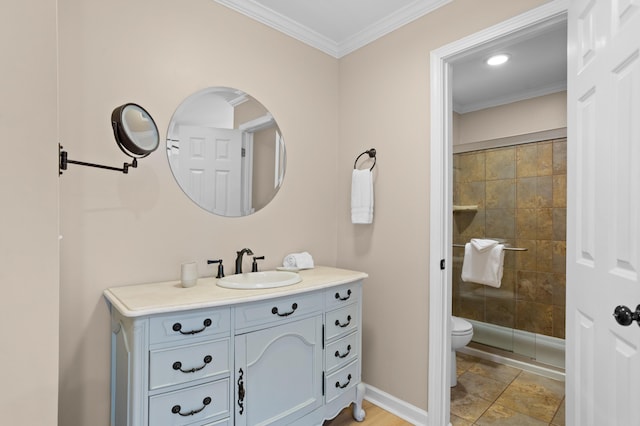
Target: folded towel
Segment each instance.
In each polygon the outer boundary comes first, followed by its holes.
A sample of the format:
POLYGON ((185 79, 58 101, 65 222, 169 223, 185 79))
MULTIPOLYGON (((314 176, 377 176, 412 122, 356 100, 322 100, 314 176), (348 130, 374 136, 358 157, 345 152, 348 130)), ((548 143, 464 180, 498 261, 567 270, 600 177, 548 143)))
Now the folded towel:
POLYGON ((293 253, 286 256, 283 261, 283 266, 288 268, 309 269, 314 268, 314 262, 312 256, 307 252, 302 252, 300 253, 293 253))
POLYGON ((354 168, 352 175, 351 210, 351 218, 353 224, 372 224, 373 218, 374 194, 372 172, 368 169, 360 170, 354 168))
POLYGON ((465 244, 465 252, 462 269, 462 280, 466 282, 473 282, 494 287, 500 287, 503 274, 504 252, 504 245, 500 244, 494 240, 472 239, 470 243, 465 244))

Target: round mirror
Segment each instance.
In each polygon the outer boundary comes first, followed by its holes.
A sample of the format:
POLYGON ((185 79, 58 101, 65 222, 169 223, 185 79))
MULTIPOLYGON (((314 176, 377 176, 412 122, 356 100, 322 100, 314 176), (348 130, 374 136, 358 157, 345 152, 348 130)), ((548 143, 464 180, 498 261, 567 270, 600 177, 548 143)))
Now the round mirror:
POLYGON ((267 205, 277 193, 283 182, 286 163, 285 147, 281 132, 272 114, 257 100, 240 90, 223 87, 212 87, 195 93, 184 100, 175 111, 170 122, 167 135, 167 150, 169 165, 178 184, 187 196, 203 209, 221 216, 236 217, 252 214, 267 205))
POLYGON ((126 155, 136 158, 141 158, 146 156, 157 149, 159 145, 159 133, 156 124, 147 111, 138 104, 128 103, 116 108, 112 113, 111 120, 115 138, 120 148, 126 155))

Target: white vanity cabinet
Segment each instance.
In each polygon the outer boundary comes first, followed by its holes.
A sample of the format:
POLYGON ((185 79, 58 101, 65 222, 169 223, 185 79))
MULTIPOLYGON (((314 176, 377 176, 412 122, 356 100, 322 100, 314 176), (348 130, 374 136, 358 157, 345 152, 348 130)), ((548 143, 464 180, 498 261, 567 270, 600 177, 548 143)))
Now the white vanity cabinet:
POLYGON ((125 317, 119 310, 112 310, 112 351, 111 424, 115 426, 126 425, 172 426, 183 425, 229 425, 231 399, 233 392, 231 370, 233 363, 230 308, 223 307, 132 318, 125 317))
POLYGON ((118 426, 309 425, 320 425, 354 402, 354 419, 363 420, 362 400, 365 387, 360 383, 361 360, 361 314, 362 280, 367 274, 326 267, 320 267, 301 272, 302 282, 285 289, 257 290, 233 290, 216 287, 214 278, 200 279, 197 287, 183 288, 174 282, 110 288, 104 293, 111 306, 112 328, 112 359, 111 426, 118 426))

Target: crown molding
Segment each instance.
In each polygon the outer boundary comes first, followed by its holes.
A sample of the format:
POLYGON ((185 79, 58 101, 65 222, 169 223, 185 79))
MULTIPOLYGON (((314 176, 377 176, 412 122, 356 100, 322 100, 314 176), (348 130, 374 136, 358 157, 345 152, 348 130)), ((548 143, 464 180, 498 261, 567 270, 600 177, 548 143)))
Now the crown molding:
POLYGON ((453 110, 459 114, 463 114, 488 108, 495 107, 520 101, 526 100, 568 90, 567 89, 567 82, 561 82, 532 90, 520 92, 501 97, 494 98, 474 103, 462 105, 458 103, 453 103, 453 110))
POLYGON ((374 23, 368 27, 338 44, 338 58, 346 55, 401 27, 451 2, 453 0, 419 0, 374 23))
POLYGON ((281 32, 338 59, 411 22, 452 1, 453 0, 417 0, 406 7, 402 8, 385 18, 374 23, 358 33, 342 41, 335 41, 287 17, 268 8, 253 0, 216 0, 214 1, 281 32))

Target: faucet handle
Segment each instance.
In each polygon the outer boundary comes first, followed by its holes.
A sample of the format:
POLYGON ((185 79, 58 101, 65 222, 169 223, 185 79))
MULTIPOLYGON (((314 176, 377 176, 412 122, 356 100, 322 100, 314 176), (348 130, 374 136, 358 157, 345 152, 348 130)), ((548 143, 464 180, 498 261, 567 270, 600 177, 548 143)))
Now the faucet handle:
POLYGON ((253 257, 252 270, 252 272, 258 272, 258 269, 257 260, 264 260, 265 258, 265 256, 256 256, 258 257, 253 257))
POLYGON ((207 260, 207 264, 211 264, 218 263, 218 269, 216 278, 222 278, 225 276, 224 273, 224 269, 222 261, 222 259, 217 259, 219 260, 207 260))

